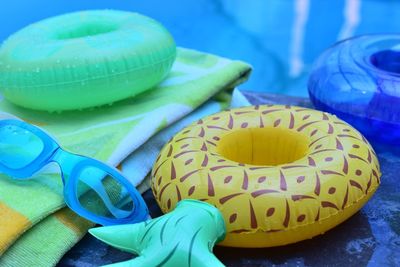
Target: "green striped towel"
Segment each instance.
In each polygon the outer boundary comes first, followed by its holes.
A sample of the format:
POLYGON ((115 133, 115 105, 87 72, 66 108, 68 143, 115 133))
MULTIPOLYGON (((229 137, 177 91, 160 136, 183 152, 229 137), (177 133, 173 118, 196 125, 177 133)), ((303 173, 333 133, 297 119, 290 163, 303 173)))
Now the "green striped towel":
MULTIPOLYGON (((182 124, 225 108, 229 99, 228 91, 247 79, 250 72, 250 66, 242 62, 230 60, 186 49, 179 48, 177 59, 168 78, 157 87, 136 97, 119 102, 111 106, 106 106, 92 110, 65 112, 60 114, 28 110, 12 105, 4 100, 0 100, 0 118, 15 116, 41 127, 54 136, 64 148, 70 151, 104 161, 117 167, 130 155, 129 159, 122 164, 122 169, 134 185, 138 185, 144 178, 152 163, 151 158, 145 163, 150 147, 153 154, 159 149, 164 139, 180 126, 169 126, 187 116, 182 124), (139 164, 138 159, 144 162, 137 175, 133 168, 139 164)), ((60 176, 51 168, 36 174, 30 181, 17 181, 0 173, 0 266, 48 266, 55 265, 65 252, 83 237, 87 231, 93 224, 76 215, 65 206, 62 195, 62 188, 60 176)))

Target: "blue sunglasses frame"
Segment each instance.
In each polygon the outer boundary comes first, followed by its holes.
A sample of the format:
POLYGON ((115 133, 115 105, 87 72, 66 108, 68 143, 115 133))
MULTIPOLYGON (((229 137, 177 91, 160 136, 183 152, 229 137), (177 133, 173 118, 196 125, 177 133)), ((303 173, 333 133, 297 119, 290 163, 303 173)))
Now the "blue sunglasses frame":
MULTIPOLYGON (((140 193, 136 189, 117 169, 95 159, 72 153, 66 151, 49 135, 39 128, 20 120, 7 119, 0 121, 0 128, 10 126, 15 126, 30 132, 39 138, 43 144, 43 148, 40 154, 31 162, 25 166, 17 169, 13 169, 6 166, 0 162, 0 172, 4 173, 10 176, 14 179, 23 180, 29 179, 47 164, 54 162, 58 164, 61 170, 61 177, 64 187, 63 193, 65 202, 68 207, 81 216, 89 220, 102 225, 110 225, 134 223, 141 222, 147 220, 149 216, 148 208, 140 193), (123 186, 127 191, 132 199, 134 204, 134 208, 128 216, 123 218, 110 218, 94 214, 81 206, 77 196, 77 185, 79 176, 83 170, 89 167, 93 167, 101 170, 111 176, 123 186)), ((113 213, 113 207, 109 206, 110 202, 108 196, 96 191, 102 199, 111 213, 113 213)), ((101 178, 99 180, 93 182, 101 182, 101 178)))

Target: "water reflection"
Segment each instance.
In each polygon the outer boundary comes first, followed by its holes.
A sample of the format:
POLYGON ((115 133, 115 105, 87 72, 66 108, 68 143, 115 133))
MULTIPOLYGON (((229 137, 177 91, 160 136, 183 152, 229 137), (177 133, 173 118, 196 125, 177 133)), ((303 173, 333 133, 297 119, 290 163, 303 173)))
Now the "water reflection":
POLYGON ((122 9, 139 12, 152 17, 163 23, 172 33, 179 45, 249 62, 254 66, 254 71, 249 81, 241 87, 247 90, 280 93, 302 96, 307 96, 306 86, 308 73, 312 63, 322 51, 338 40, 365 33, 398 32, 400 28, 400 1, 356 0, 339 1, 335 0, 254 0, 250 1, 236 0, 188 0, 184 1, 174 0, 167 1, 153 0, 144 1, 104 0, 93 1, 43 0, 29 1, 21 0, 3 2, 0 12, 0 40, 25 25, 46 17, 62 13, 85 9, 106 8, 122 9))

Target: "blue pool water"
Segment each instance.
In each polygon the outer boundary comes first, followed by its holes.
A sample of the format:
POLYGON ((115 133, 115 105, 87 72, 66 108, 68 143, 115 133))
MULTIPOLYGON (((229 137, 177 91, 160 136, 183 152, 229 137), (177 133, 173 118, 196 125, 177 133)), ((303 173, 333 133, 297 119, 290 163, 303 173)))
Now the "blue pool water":
POLYGON ((388 0, 255 0, 248 1, 238 0, 172 0, 168 1, 156 0, 137 1, 131 0, 103 0, 89 1, 53 0, 14 0, 2 2, 0 12, 0 40, 4 40, 8 36, 25 25, 50 16, 78 10, 112 8, 140 12, 162 22, 172 33, 178 45, 246 61, 254 65, 254 71, 249 81, 240 88, 252 91, 279 93, 300 96, 307 96, 306 84, 309 71, 313 62, 322 51, 338 40, 361 34, 372 33, 394 33, 400 31, 400 1, 388 0))

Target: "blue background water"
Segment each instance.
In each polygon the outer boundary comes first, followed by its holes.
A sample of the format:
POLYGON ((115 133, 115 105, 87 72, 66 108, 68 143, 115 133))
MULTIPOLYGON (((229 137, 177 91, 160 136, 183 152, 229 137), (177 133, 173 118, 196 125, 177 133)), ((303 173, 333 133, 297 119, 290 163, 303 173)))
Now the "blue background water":
POLYGON ((47 17, 78 10, 112 8, 139 12, 154 18, 162 23, 170 30, 178 45, 246 61, 254 65, 254 71, 249 81, 240 87, 246 90, 279 93, 301 96, 307 96, 306 84, 309 71, 313 62, 322 51, 338 40, 365 33, 400 32, 400 1, 390 0, 255 0, 248 1, 240 0, 172 0, 168 1, 154 0, 101 0, 91 1, 57 0, 3 0, 0 9, 0 40, 4 40, 8 36, 19 29, 31 23, 47 17))

